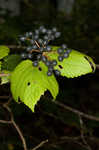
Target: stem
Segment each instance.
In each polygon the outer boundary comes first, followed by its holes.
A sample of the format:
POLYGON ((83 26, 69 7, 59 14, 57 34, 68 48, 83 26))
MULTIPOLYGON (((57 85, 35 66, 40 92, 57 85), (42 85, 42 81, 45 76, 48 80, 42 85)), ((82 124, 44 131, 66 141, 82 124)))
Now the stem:
POLYGON ((90 120, 99 121, 99 117, 91 116, 93 115, 86 114, 80 111, 68 106, 61 103, 57 101, 53 101, 54 103, 63 108, 76 114, 85 118, 89 119, 90 120))
POLYGON ((99 69, 99 64, 96 64, 96 69, 99 69))
POLYGON ((10 74, 0 73, 0 77, 5 77, 10 76, 10 74))

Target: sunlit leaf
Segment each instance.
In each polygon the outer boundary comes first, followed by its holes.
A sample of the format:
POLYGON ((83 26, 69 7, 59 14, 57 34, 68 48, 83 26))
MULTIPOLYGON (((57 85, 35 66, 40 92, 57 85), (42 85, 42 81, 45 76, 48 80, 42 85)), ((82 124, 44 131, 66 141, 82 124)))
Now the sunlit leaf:
POLYGON ((71 51, 68 58, 65 58, 62 62, 58 61, 58 54, 57 51, 58 47, 53 47, 53 51, 51 53, 47 53, 47 54, 51 60, 54 59, 56 59, 58 62, 58 65, 54 68, 60 70, 62 76, 65 76, 69 78, 72 78, 87 74, 87 73, 91 73, 95 71, 96 67, 94 62, 93 62, 92 58, 84 54, 74 50, 71 51))
POLYGON ((8 55, 9 51, 10 51, 8 47, 4 46, 0 46, 0 59, 1 59, 8 55))
POLYGON ((43 95, 46 90, 49 90, 54 98, 55 99, 58 93, 58 84, 54 76, 55 75, 50 76, 50 77, 46 75, 47 71, 47 67, 41 62, 39 65, 39 67, 33 67, 32 62, 33 61, 28 60, 24 60, 26 61, 23 61, 16 67, 11 76, 11 89, 14 99, 18 102, 19 99, 23 102, 33 111, 34 111, 34 107, 38 100, 40 99, 41 95, 43 95))
POLYGON ((11 72, 4 70, 2 71, 0 71, 0 76, 1 80, 0 81, 0 85, 5 84, 9 82, 10 82, 10 78, 11 72), (5 76, 2 76, 3 75, 5 76))

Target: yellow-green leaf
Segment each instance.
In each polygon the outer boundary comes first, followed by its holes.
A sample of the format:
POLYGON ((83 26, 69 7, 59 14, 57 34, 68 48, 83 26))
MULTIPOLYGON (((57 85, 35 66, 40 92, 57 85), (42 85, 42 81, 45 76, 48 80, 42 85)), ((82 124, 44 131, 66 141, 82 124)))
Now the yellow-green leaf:
POLYGON ((58 56, 57 49, 60 47, 52 47, 52 49, 53 51, 49 53, 47 53, 47 54, 49 58, 49 59, 53 60, 51 59, 56 59, 58 63, 58 65, 54 68, 60 70, 62 76, 67 76, 65 77, 72 78, 77 77, 83 75, 94 72, 96 68, 96 66, 94 62, 91 57, 88 56, 75 50, 72 50, 69 55, 69 57, 64 59, 62 62, 58 61, 58 56))
POLYGON ((14 98, 18 103, 18 99, 20 99, 25 104, 33 111, 34 111, 34 107, 38 100, 40 99, 41 95, 43 95, 46 90, 49 90, 54 98, 55 99, 58 93, 58 84, 53 74, 51 77, 47 76, 47 67, 41 62, 40 61, 39 67, 35 67, 32 65, 32 61, 28 60, 24 60, 26 61, 22 61, 15 69, 12 73, 11 78, 11 90, 14 98))
POLYGON ((1 59, 8 55, 9 51, 10 51, 8 47, 4 46, 0 46, 0 59, 1 59))

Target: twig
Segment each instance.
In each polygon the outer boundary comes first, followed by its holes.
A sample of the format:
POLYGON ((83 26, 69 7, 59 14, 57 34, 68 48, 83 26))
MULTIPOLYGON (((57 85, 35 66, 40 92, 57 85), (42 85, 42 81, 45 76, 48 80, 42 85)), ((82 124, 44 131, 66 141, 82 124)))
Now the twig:
POLYGON ((36 150, 41 147, 46 143, 48 142, 48 138, 47 140, 43 141, 35 147, 31 150, 36 150))
POLYGON ((91 120, 95 121, 99 121, 99 117, 97 117, 87 114, 84 113, 69 106, 63 104, 57 101, 53 101, 54 103, 63 108, 76 114, 83 117, 88 119, 91 120))
POLYGON ((81 130, 80 129, 81 134, 81 138, 84 144, 88 150, 92 150, 90 146, 88 144, 85 138, 84 133, 84 124, 82 119, 80 115, 79 118, 81 130))
POLYGON ((0 72, 0 77, 6 77, 11 75, 8 73, 9 74, 1 73, 0 72))
POLYGON ((81 136, 69 137, 71 136, 63 136, 59 138, 61 139, 59 140, 73 140, 73 141, 81 139, 81 136))
POLYGON ((13 125, 17 131, 21 139, 23 144, 24 150, 27 150, 27 147, 25 139, 23 136, 22 132, 12 117, 11 123, 12 122, 13 125))
POLYGON ((99 69, 99 64, 96 64, 96 69, 99 69))
POLYGON ((26 46, 14 45, 7 45, 8 48, 13 49, 25 49, 26 47, 26 46))
POLYGON ((3 95, 5 96, 0 96, 0 99, 8 99, 10 97, 8 96, 3 95))
POLYGON ((88 150, 89 149, 85 146, 87 145, 81 144, 83 143, 78 141, 81 139, 81 136, 72 137, 66 136, 62 136, 64 137, 60 137, 59 141, 57 142, 52 143, 51 146, 56 147, 56 145, 58 145, 68 142, 66 141, 72 142, 79 145, 84 148, 88 150))
POLYGON ((9 124, 13 123, 12 122, 12 121, 0 120, 0 123, 9 124))
POLYGON ((36 44, 39 49, 40 47, 40 46, 36 40, 35 43, 36 44))
POLYGON ((24 150, 27 150, 27 147, 26 142, 21 130, 20 129, 14 120, 14 118, 11 110, 9 106, 8 105, 11 99, 8 101, 8 102, 3 104, 3 107, 7 109, 6 110, 10 113, 11 120, 7 121, 3 120, 0 120, 0 123, 12 124, 15 128, 20 137, 21 141, 22 141, 24 150))

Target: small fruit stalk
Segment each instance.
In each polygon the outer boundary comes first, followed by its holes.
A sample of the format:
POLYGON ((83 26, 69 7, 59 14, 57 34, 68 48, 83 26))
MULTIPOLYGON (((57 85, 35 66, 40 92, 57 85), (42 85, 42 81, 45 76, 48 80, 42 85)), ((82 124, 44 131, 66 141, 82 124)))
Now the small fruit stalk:
POLYGON ((52 41, 60 37, 61 33, 62 32, 58 32, 56 27, 55 27, 51 29, 47 29, 43 26, 41 26, 33 32, 27 32, 23 35, 25 36, 20 36, 19 38, 19 42, 21 45, 25 45, 26 47, 25 51, 21 53, 21 58, 25 60, 25 59, 29 59, 33 61, 33 65, 34 67, 38 67, 39 66, 39 62, 42 61, 48 68, 47 75, 50 76, 54 73, 57 75, 60 75, 60 71, 55 69, 56 64, 57 66, 57 61, 63 62, 62 61, 67 58, 68 58, 71 51, 72 50, 68 49, 66 44, 62 44, 60 48, 59 47, 57 51, 56 51, 58 54, 58 58, 57 60, 53 60, 46 54, 53 52, 52 49, 52 47, 48 44, 52 41))

